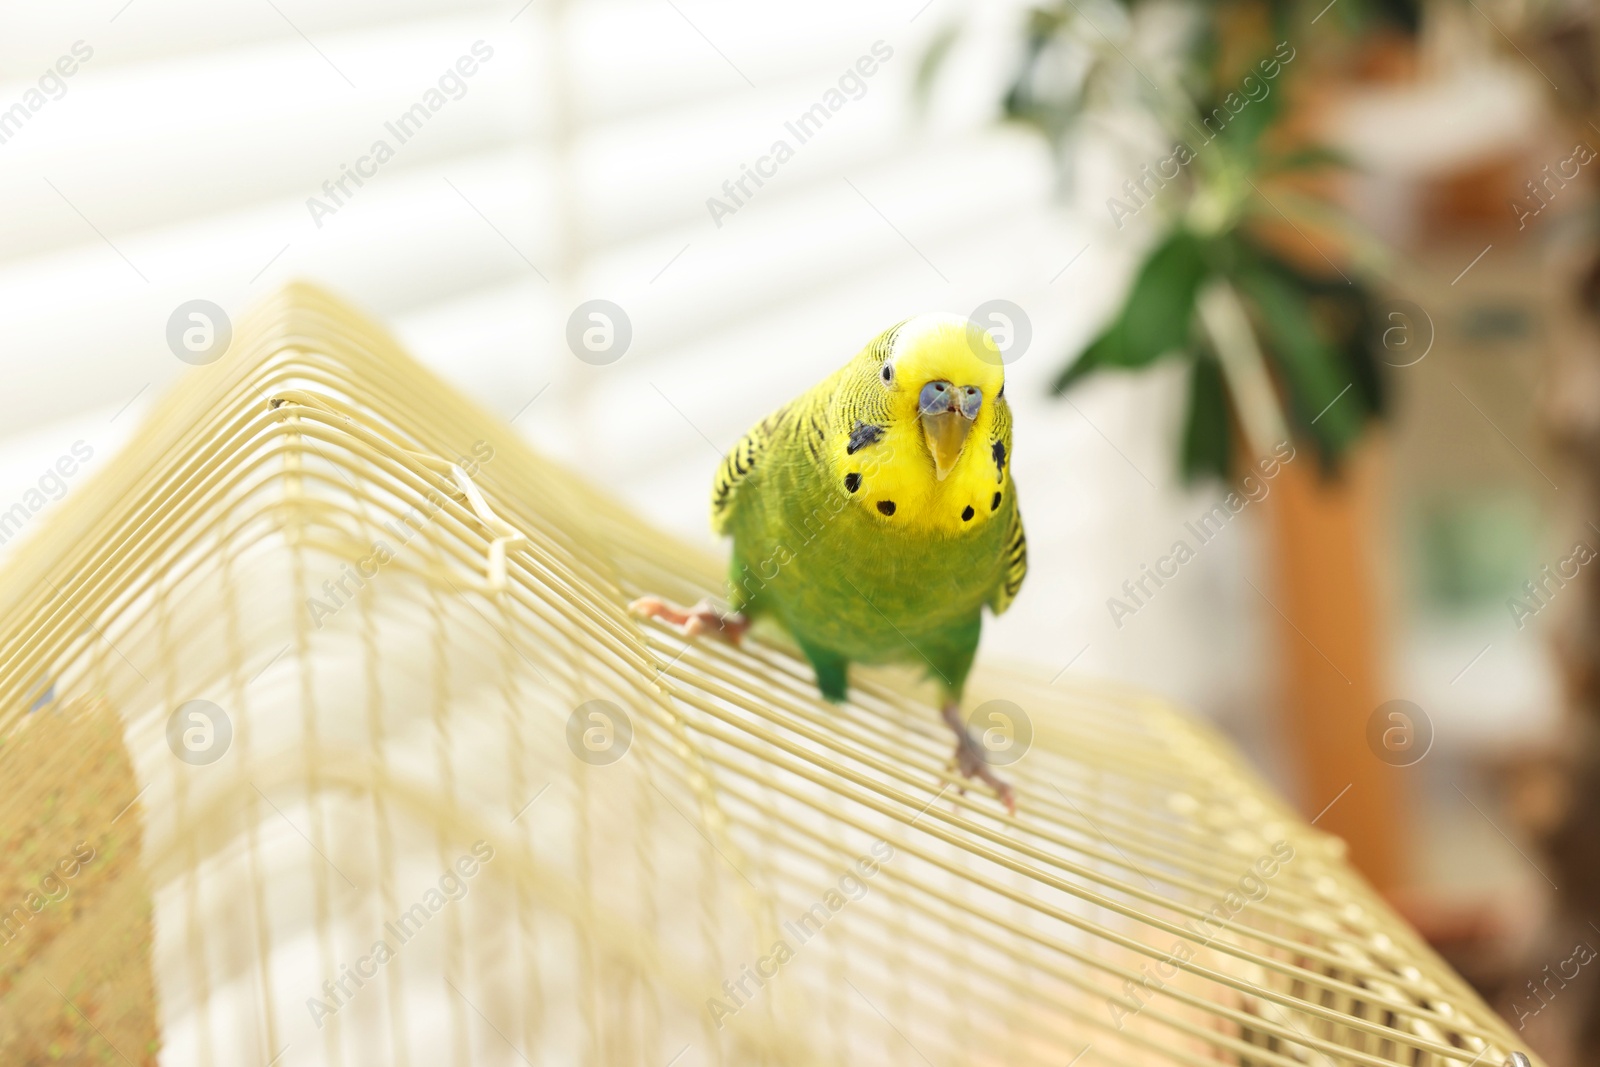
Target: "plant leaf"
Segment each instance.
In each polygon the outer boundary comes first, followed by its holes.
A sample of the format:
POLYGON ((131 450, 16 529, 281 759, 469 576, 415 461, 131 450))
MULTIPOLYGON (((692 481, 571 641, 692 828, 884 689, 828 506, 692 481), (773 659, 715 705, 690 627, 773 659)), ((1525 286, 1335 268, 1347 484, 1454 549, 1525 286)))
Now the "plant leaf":
POLYGON ((1347 169, 1355 169, 1355 162, 1349 154, 1327 146, 1309 146, 1269 158, 1262 169, 1270 171, 1288 171, 1332 167, 1347 169))
POLYGON ((925 111, 931 101, 934 84, 941 72, 950 52, 959 39, 961 28, 959 23, 950 23, 937 30, 923 52, 914 75, 912 97, 919 111, 925 111))
POLYGON ((1281 102, 1281 90, 1274 92, 1269 85, 1269 90, 1262 98, 1252 98, 1240 89, 1233 90, 1204 106, 1203 120, 1217 122, 1220 138, 1240 152, 1251 152, 1264 132, 1277 117, 1281 102), (1242 105, 1236 114, 1225 103, 1230 98, 1241 101, 1242 105))
POLYGON ((1133 367, 1147 365, 1163 355, 1188 345, 1197 291, 1206 274, 1206 265, 1200 241, 1187 230, 1179 228, 1149 256, 1137 277, 1121 315, 1123 340, 1120 365, 1133 367))
POLYGON ((1178 228, 1149 255, 1136 277, 1129 294, 1117 316, 1053 382, 1053 391, 1059 394, 1093 370, 1112 367, 1135 368, 1151 364, 1162 356, 1188 348, 1196 294, 1208 270, 1200 241, 1185 229, 1178 228))
POLYGON ((1067 366, 1057 376, 1051 385, 1052 393, 1059 395, 1063 393, 1080 379, 1095 370, 1110 365, 1115 365, 1115 361, 1106 359, 1106 353, 1109 349, 1121 346, 1122 340, 1120 335, 1121 317, 1115 320, 1099 335, 1067 366))
POLYGON ((1209 354, 1201 354, 1194 360, 1190 375, 1189 401, 1183 431, 1180 467, 1183 479, 1190 484, 1210 476, 1225 481, 1229 477, 1232 459, 1232 439, 1228 404, 1222 372, 1217 360, 1209 354))
POLYGON ((1388 408, 1385 382, 1379 366, 1378 354, 1383 350, 1383 329, 1388 323, 1379 323, 1380 309, 1372 290, 1359 278, 1352 284, 1306 272, 1248 241, 1243 244, 1245 255, 1252 257, 1253 262, 1287 278, 1307 295, 1312 304, 1316 321, 1341 356, 1346 373, 1354 378, 1354 391, 1360 394, 1368 413, 1381 418, 1388 408))
POLYGON ((1353 390, 1354 380, 1340 362, 1337 349, 1318 333, 1307 294, 1292 277, 1261 266, 1243 270, 1236 280, 1240 288, 1250 297, 1259 315, 1265 349, 1287 384, 1293 411, 1301 427, 1317 440, 1327 458, 1337 460, 1358 437, 1364 425, 1366 412, 1362 396, 1353 390))

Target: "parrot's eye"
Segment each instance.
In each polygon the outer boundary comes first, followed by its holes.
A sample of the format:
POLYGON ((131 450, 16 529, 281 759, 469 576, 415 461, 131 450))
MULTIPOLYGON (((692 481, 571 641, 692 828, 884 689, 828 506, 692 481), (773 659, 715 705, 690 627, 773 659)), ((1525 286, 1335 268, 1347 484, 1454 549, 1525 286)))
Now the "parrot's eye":
POLYGON ((883 382, 888 383, 892 382, 894 373, 892 364, 887 363, 882 367, 881 376, 883 382))

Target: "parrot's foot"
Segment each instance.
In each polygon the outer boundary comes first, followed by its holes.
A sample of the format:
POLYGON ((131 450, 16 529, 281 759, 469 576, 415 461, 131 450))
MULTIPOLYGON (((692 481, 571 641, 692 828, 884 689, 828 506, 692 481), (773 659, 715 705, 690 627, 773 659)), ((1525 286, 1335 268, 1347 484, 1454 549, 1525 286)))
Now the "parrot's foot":
POLYGON ((1013 787, 993 772, 984 756, 981 746, 971 735, 961 719, 959 703, 949 702, 942 707, 942 718, 956 735, 957 740, 952 763, 965 778, 978 778, 995 790, 998 798, 1014 818, 1016 812, 1016 802, 1013 787))
POLYGON ((691 608, 685 609, 656 597, 641 597, 628 605, 629 613, 638 618, 652 618, 660 620, 677 629, 685 636, 691 638, 707 633, 720 637, 737 647, 751 622, 743 615, 738 613, 723 614, 706 599, 691 608))

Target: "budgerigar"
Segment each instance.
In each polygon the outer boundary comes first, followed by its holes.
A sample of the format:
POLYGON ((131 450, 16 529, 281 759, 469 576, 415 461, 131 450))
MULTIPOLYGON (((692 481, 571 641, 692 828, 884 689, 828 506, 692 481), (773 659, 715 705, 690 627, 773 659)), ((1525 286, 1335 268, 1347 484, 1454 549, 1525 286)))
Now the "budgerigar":
POLYGON ((885 330, 836 373, 760 422, 728 453, 713 483, 713 529, 733 538, 728 614, 705 602, 687 610, 649 596, 629 606, 635 615, 662 619, 689 634, 712 633, 737 642, 754 619, 771 618, 787 630, 812 663, 822 696, 837 702, 846 695, 848 664, 902 662, 924 666, 943 692, 943 719, 957 735, 954 762, 963 775, 988 782, 1009 810, 1014 810, 1013 790, 992 771, 962 720, 959 701, 979 643, 982 607, 1004 613, 1021 587, 1027 567, 1026 543, 1011 475, 1012 425, 1000 352, 989 334, 960 316, 927 313, 885 330))

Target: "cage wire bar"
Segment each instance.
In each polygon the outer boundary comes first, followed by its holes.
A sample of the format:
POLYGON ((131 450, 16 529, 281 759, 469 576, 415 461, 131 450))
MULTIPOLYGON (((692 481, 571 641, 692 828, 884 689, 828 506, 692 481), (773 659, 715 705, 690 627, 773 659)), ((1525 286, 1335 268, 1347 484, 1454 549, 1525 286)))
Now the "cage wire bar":
MULTIPOLYGON (((297 283, 253 312, 222 362, 189 371, 128 446, 58 506, 1 575, 0 754, 104 714, 120 729, 131 773, 124 774, 141 860, 100 871, 128 924, 148 924, 149 970, 84 986, 94 945, 22 961, 0 1005, 49 1004, 92 1025, 111 984, 145 982, 152 1048, 116 1049, 128 1062, 182 1064, 870 1064, 1493 1065, 1511 1063, 1514 1035, 1345 863, 1340 842, 1304 823, 1202 722, 1147 695, 1102 682, 979 669, 967 702, 1009 701, 1034 734, 1026 755, 1007 769, 1020 797, 1017 817, 954 774, 932 692, 911 671, 858 669, 847 704, 821 702, 806 664, 779 640, 690 643, 623 610, 645 592, 690 602, 722 592, 721 564, 671 540, 522 443, 515 432, 407 357, 381 330, 318 289, 297 283), (196 763, 171 728, 175 709, 198 699, 220 708, 221 757, 196 763)), ((62 795, 95 793, 95 769, 74 765, 62 795)), ((0 835, 55 817, 9 806, 0 835)))

